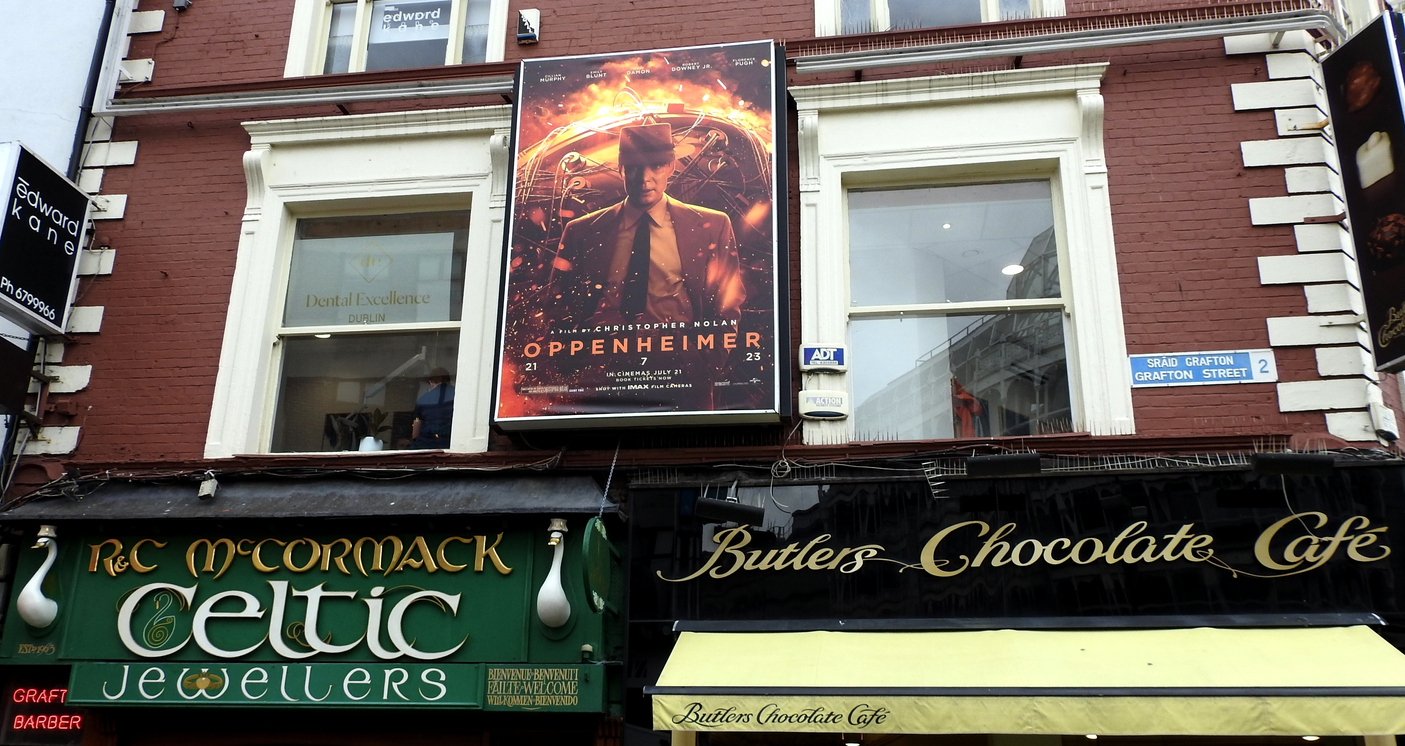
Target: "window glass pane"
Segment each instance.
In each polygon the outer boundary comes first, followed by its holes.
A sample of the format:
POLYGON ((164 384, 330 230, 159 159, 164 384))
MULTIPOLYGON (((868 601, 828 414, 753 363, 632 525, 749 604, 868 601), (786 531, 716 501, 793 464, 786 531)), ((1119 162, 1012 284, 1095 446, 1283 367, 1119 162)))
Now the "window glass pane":
POLYGON ((847 34, 869 33, 875 30, 872 25, 871 16, 870 0, 840 0, 840 33, 847 34))
POLYGON ((897 30, 980 23, 982 19, 980 0, 888 0, 889 8, 890 30, 897 30))
POLYGON ((333 5, 323 73, 343 73, 349 71, 357 4, 352 3, 340 3, 333 5))
POLYGON ((1031 0, 999 0, 999 6, 1000 18, 997 20, 1011 20, 1035 17, 1035 13, 1031 9, 1031 0))
POLYGON ((857 440, 895 440, 1027 435, 1071 431, 1072 424, 1061 312, 1053 312, 850 320, 854 425, 857 440))
POLYGON ((458 331, 431 333, 373 334, 342 334, 323 339, 310 336, 282 338, 283 364, 271 447, 274 452, 293 452, 358 450, 364 437, 373 436, 386 448, 447 447, 448 434, 447 421, 453 406, 453 376, 458 356, 458 331), (417 444, 411 440, 417 414, 436 429, 440 439, 424 438, 417 444), (431 388, 429 379, 434 374, 449 374, 451 380, 431 388), (442 439, 443 446, 424 443, 442 439))
POLYGON ((889 305, 1056 297, 1060 296, 1057 253, 1049 181, 849 192, 851 303, 856 306, 889 305))
POLYGON ((403 215, 299 220, 297 225, 283 322, 287 327, 452 321, 460 319, 469 217, 467 211, 403 215))
POLYGON ((468 0, 466 8, 466 20, 464 32, 464 38, 462 63, 478 63, 486 61, 489 15, 492 0, 468 0))
POLYGON ((390 2, 386 0, 377 0, 372 4, 371 23, 368 41, 366 70, 382 70, 443 65, 446 58, 452 0, 411 0, 407 2, 390 2))

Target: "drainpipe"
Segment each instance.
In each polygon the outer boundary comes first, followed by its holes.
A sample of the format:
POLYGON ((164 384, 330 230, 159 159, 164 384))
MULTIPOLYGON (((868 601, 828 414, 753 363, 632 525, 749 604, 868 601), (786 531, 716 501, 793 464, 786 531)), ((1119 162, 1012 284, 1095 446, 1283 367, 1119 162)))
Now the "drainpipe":
POLYGON ((82 101, 79 120, 74 139, 67 171, 68 178, 76 183, 81 167, 82 152, 86 134, 92 115, 100 76, 105 59, 108 40, 116 4, 116 0, 106 0, 103 17, 96 40, 86 86, 82 101))

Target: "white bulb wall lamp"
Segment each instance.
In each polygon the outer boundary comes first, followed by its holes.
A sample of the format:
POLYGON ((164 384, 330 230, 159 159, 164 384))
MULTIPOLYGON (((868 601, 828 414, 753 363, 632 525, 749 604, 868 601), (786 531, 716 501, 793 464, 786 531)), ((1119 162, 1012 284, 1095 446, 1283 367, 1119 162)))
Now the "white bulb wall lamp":
POLYGON ((548 575, 539 592, 537 599, 537 613, 543 624, 551 628, 560 628, 570 620, 571 608, 561 581, 561 574, 564 556, 565 534, 568 530, 565 519, 554 518, 550 520, 548 545, 554 548, 552 564, 548 575))
POLYGON ((40 629, 49 627, 58 615, 58 603, 44 595, 42 586, 57 557, 56 528, 51 525, 42 525, 39 530, 37 543, 31 548, 47 548, 47 555, 43 563, 20 592, 16 604, 17 611, 25 622, 32 627, 40 629))

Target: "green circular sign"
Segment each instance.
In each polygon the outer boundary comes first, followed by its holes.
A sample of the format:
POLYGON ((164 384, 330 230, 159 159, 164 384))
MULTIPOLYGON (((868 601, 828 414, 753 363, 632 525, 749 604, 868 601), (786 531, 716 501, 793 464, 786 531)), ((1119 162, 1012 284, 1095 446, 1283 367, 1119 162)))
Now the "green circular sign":
POLYGON ((596 613, 601 613, 605 609, 610 588, 612 569, 612 550, 603 521, 596 517, 587 522, 584 534, 582 563, 586 596, 591 609, 596 613))

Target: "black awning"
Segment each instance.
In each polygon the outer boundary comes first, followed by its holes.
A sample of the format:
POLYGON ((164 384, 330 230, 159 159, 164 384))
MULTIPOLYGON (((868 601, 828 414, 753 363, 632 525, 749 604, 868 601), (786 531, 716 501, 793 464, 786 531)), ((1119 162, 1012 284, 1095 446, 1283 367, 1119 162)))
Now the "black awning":
MULTIPOLYGON (((156 518, 192 519, 440 516, 502 514, 591 514, 601 511, 602 490, 590 476, 541 477, 432 476, 391 479, 353 478, 318 479, 305 478, 222 480, 215 497, 203 501, 197 497, 198 481, 156 484, 110 481, 80 498, 50 497, 20 505, 0 514, 0 520, 25 520, 46 521, 88 519, 138 520, 156 518)), ((606 510, 612 512, 615 505, 607 503, 606 510)))

